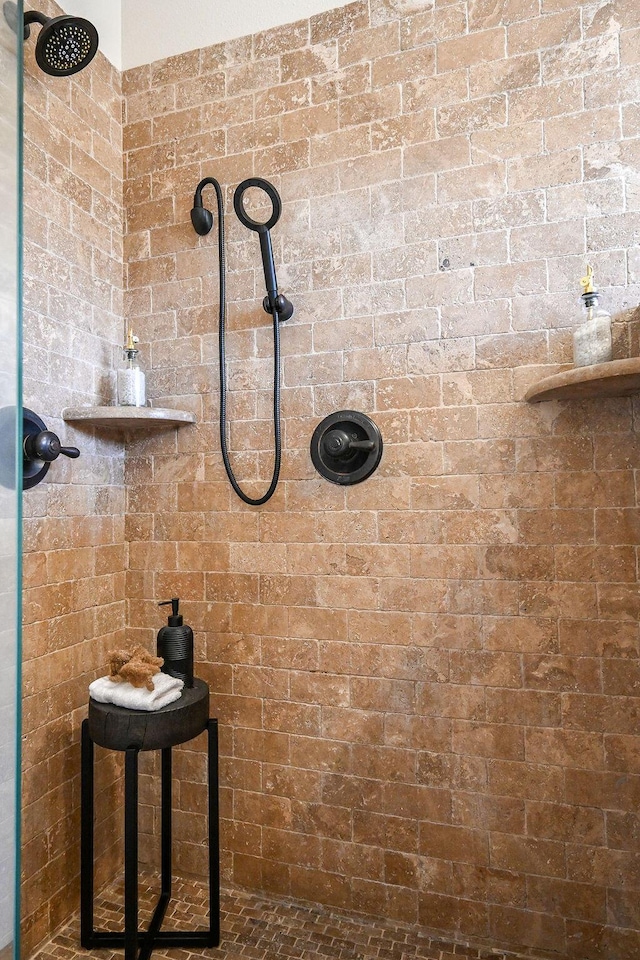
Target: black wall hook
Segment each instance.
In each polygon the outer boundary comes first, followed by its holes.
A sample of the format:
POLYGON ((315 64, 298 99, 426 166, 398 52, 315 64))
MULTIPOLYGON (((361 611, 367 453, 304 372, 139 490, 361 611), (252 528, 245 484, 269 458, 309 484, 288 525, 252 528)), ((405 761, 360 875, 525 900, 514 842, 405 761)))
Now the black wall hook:
POLYGON ((213 185, 218 193, 221 189, 218 182, 213 177, 206 177, 200 181, 195 190, 193 207, 191 211, 191 220, 195 231, 201 236, 207 235, 211 230, 213 226, 213 214, 208 208, 204 207, 202 196, 203 188, 208 185, 213 185))

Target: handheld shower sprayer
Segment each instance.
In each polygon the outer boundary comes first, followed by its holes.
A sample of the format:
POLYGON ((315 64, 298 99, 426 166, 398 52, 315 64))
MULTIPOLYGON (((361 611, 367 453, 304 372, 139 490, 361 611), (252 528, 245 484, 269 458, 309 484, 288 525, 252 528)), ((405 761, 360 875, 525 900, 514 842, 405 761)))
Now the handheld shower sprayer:
POLYGON ((256 507, 268 501, 275 491, 279 477, 281 462, 280 382, 280 344, 279 323, 292 317, 294 308, 288 299, 278 292, 270 230, 277 222, 281 214, 282 205, 278 192, 269 182, 260 178, 249 178, 240 184, 234 193, 234 207, 240 221, 250 229, 258 232, 259 236, 267 294, 263 301, 263 309, 273 317, 274 355, 273 406, 274 440, 274 462, 272 478, 266 493, 260 498, 251 498, 240 487, 234 475, 228 452, 226 422, 226 348, 225 344, 226 326, 226 273, 224 231, 224 201, 221 187, 216 179, 209 177, 202 179, 195 191, 191 219, 195 231, 201 236, 207 235, 213 227, 213 213, 203 205, 202 195, 203 187, 213 185, 216 195, 218 222, 219 287, 219 355, 220 377, 220 414, 219 418, 221 451, 226 473, 235 492, 246 503, 256 507), (259 187, 267 193, 272 203, 272 213, 268 220, 262 223, 254 220, 245 212, 243 194, 250 187, 259 187))
MULTIPOLYGON (((280 219, 282 208, 281 199, 275 187, 267 180, 260 178, 247 178, 234 191, 234 208, 240 222, 249 229, 258 233, 262 258, 267 294, 263 302, 264 311, 272 315, 275 310, 280 320, 285 321, 292 317, 294 309, 290 301, 278 292, 270 230, 280 219), (272 202, 272 210, 270 217, 264 222, 254 220, 246 211, 244 204, 244 194, 251 187, 262 189, 272 202)), ((208 185, 216 186, 217 180, 208 176, 198 184, 194 196, 194 203, 191 213, 191 221, 196 232, 202 236, 207 235, 213 227, 213 214, 203 205, 202 194, 203 188, 208 185)))
POLYGON ((274 186, 269 182, 261 178, 247 178, 236 189, 234 195, 234 208, 240 222, 249 229, 258 232, 267 294, 263 302, 264 311, 272 315, 275 310, 280 321, 285 321, 291 318, 294 308, 288 299, 278 292, 270 230, 278 221, 281 215, 282 206, 280 197, 274 186), (244 194, 250 187, 257 187, 263 190, 272 201, 272 213, 266 222, 257 222, 247 214, 244 205, 244 194))

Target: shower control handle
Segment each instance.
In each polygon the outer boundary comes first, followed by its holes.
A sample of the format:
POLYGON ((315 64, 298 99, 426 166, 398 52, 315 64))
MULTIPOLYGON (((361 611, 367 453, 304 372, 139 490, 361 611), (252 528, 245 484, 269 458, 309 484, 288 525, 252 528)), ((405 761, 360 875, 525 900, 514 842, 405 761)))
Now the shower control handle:
POLYGON ((80 450, 76 447, 66 446, 67 447, 60 446, 60 454, 61 454, 71 459, 75 459, 79 458, 80 454, 80 450))
POLYGON ((326 433, 322 440, 323 449, 330 456, 336 458, 348 456, 351 450, 358 450, 370 451, 374 449, 375 445, 373 441, 364 439, 357 440, 357 434, 352 437, 343 429, 337 428, 326 433))
POLYGON ((80 455, 78 447, 62 447, 57 435, 51 431, 45 430, 38 433, 26 436, 24 440, 24 454, 26 459, 30 461, 41 461, 47 463, 54 461, 60 454, 76 460, 80 455))
POLYGON ((80 451, 77 447, 62 446, 59 437, 48 429, 44 421, 33 411, 23 407, 22 425, 23 439, 22 447, 23 457, 23 469, 22 474, 24 490, 31 489, 42 481, 48 473, 52 462, 58 458, 61 454, 72 459, 80 457, 80 451))
POLYGON ((347 486, 359 483, 371 476, 379 464, 382 456, 383 444, 381 433, 375 423, 366 415, 354 410, 341 410, 324 418, 316 427, 311 440, 310 451, 313 464, 321 476, 333 483, 347 486))

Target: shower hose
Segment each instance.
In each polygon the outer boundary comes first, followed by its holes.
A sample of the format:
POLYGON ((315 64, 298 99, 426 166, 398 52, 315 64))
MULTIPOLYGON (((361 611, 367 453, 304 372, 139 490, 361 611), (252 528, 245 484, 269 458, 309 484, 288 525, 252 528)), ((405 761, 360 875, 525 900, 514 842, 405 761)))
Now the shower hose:
POLYGON ((219 346, 220 392, 219 420, 221 452, 227 476, 236 494, 247 504, 257 506, 264 504, 272 497, 278 482, 281 464, 280 375, 280 337, 278 312, 274 309, 272 314, 273 322, 274 356, 273 401, 274 447, 274 462, 272 478, 268 488, 264 495, 258 498, 251 498, 242 490, 235 477, 230 461, 227 442, 227 412, 226 339, 226 266, 224 232, 224 204, 222 192, 219 183, 211 178, 216 194, 218 217, 219 289, 219 346))

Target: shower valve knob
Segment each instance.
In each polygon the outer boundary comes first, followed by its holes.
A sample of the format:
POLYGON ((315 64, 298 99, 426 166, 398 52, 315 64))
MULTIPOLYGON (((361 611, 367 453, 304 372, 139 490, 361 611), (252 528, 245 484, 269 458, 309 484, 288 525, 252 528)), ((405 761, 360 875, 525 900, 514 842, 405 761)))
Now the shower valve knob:
POLYGON ((312 438, 310 448, 311 458, 315 467, 323 477, 331 482, 343 485, 351 485, 367 479, 376 469, 382 456, 383 444, 381 433, 376 425, 369 417, 357 411, 343 410, 330 415, 317 425, 312 438))
POLYGON ((23 441, 22 445, 23 461, 23 489, 30 489, 42 481, 49 471, 51 463, 61 455, 74 459, 80 457, 80 450, 76 447, 62 446, 59 437, 52 431, 48 430, 43 420, 31 410, 23 407, 23 441))
POLYGON ((24 451, 26 459, 32 461, 42 461, 48 463, 53 462, 60 454, 76 460, 81 454, 77 447, 62 447, 58 436, 51 431, 46 430, 25 437, 24 444, 24 451))
POLYGON ((327 454, 332 457, 338 457, 346 455, 349 450, 350 443, 348 434, 342 430, 337 429, 328 432, 322 439, 322 447, 327 454))
POLYGON ((345 430, 335 429, 330 431, 323 437, 322 442, 325 452, 332 457, 348 456, 352 450, 362 450, 369 451, 373 450, 375 445, 373 441, 362 439, 357 439, 357 434, 350 437, 345 430))

